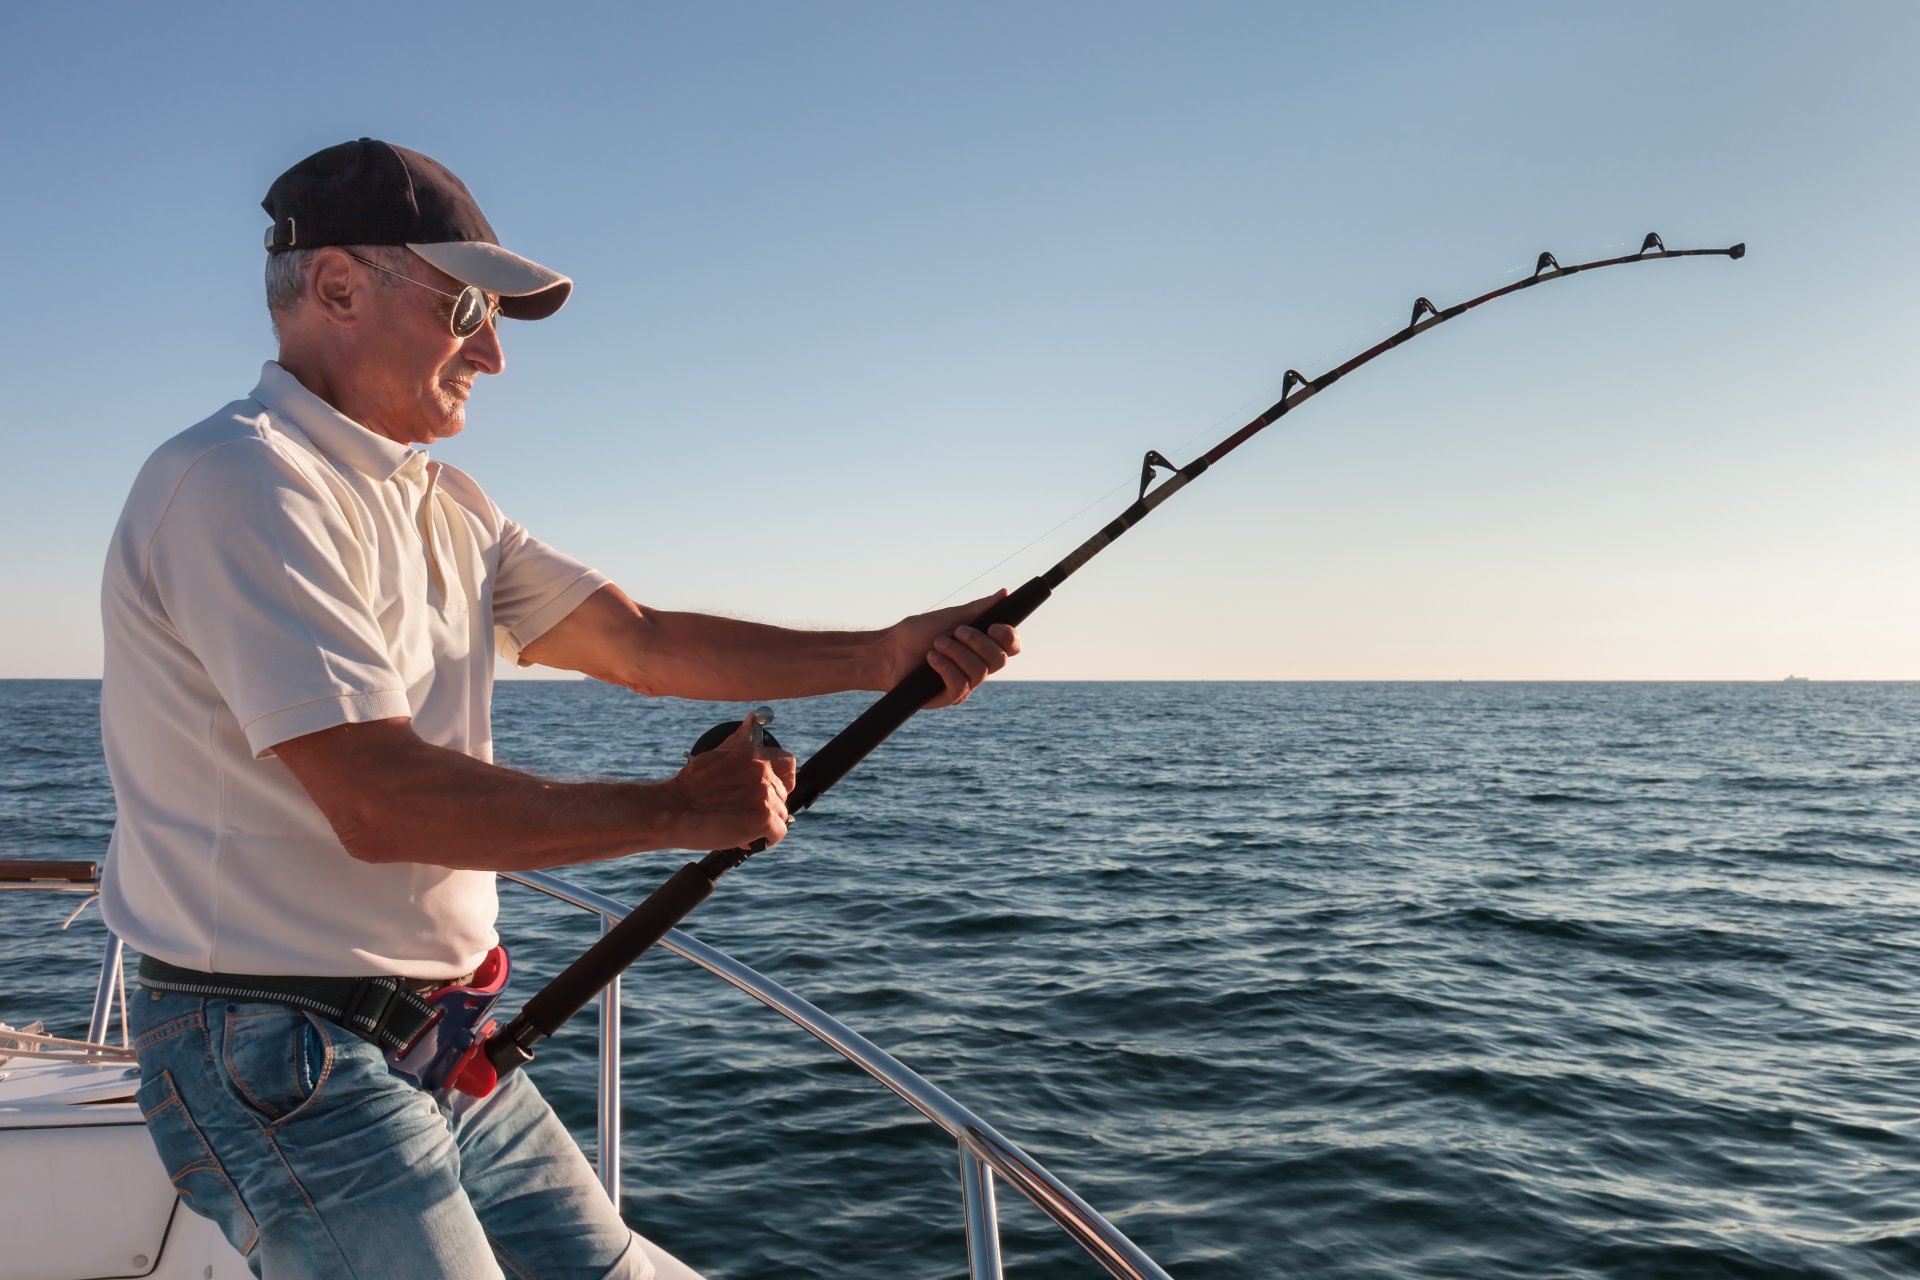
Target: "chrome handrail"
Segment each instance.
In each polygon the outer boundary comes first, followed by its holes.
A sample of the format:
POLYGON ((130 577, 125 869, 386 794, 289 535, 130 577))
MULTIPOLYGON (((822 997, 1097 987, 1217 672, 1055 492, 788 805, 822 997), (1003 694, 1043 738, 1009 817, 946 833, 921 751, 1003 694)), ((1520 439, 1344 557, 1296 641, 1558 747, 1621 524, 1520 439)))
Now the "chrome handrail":
MULTIPOLYGON (((1046 1169, 966 1107, 859 1034, 789 990, 715 948, 676 929, 664 936, 660 945, 741 990, 781 1014, 874 1078, 950 1135, 959 1147, 971 1277, 975 1280, 1000 1280, 1000 1261, 997 1214, 993 1197, 993 1174, 999 1174, 1119 1280, 1170 1280, 1166 1272, 1119 1230, 1046 1169)), ((505 877, 609 920, 624 916, 629 907, 546 872, 511 872, 505 877)))

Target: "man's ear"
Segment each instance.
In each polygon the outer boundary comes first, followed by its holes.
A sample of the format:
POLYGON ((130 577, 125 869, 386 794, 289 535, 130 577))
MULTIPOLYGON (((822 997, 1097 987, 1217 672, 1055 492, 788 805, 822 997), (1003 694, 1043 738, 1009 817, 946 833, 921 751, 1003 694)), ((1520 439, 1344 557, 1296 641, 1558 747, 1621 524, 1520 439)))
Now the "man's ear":
POLYGON ((353 325, 360 314, 361 293, 353 270, 354 262, 348 254, 338 248, 324 248, 317 251, 308 268, 307 296, 319 314, 334 324, 353 325))

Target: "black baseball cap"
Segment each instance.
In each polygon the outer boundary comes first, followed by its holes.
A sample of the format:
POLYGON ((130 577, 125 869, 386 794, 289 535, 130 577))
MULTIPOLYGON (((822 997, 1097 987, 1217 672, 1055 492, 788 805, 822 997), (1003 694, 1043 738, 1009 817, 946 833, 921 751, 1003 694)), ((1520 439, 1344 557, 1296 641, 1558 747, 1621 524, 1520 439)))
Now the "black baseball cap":
POLYGON ((571 293, 572 279, 504 249, 467 187, 444 166, 416 151, 365 137, 319 151, 293 166, 274 181, 261 205, 274 220, 265 237, 268 253, 348 245, 403 245, 458 281, 500 296, 500 311, 516 320, 537 320, 557 312, 571 293))

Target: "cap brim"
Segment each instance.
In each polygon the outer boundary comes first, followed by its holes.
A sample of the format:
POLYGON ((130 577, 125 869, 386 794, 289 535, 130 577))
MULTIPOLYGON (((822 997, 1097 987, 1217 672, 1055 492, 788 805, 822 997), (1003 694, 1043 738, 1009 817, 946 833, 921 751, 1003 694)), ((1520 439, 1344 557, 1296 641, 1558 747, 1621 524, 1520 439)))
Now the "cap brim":
POLYGON ((563 306, 571 291, 572 279, 493 244, 481 242, 444 242, 436 243, 409 243, 407 248, 453 278, 500 296, 500 312, 514 320, 538 320, 552 315, 563 306))

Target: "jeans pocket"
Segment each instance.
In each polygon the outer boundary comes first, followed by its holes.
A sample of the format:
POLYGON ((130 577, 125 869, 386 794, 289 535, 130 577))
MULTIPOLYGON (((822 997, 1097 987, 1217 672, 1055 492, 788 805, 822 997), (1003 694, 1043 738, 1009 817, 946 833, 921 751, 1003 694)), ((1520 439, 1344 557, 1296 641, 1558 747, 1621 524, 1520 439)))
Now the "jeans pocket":
POLYGON ((192 1211, 215 1222, 239 1253, 250 1254, 258 1238, 256 1222, 240 1198, 230 1178, 186 1108, 175 1087, 172 1073, 164 1070, 142 1082, 135 1097, 151 1137, 178 1195, 192 1211))
POLYGON ((228 1005, 218 1033, 220 1062, 229 1085, 236 1096, 271 1125, 284 1123, 319 1094, 332 1067, 332 1043, 320 1033, 307 1014, 274 1004, 251 1002, 228 1005))

